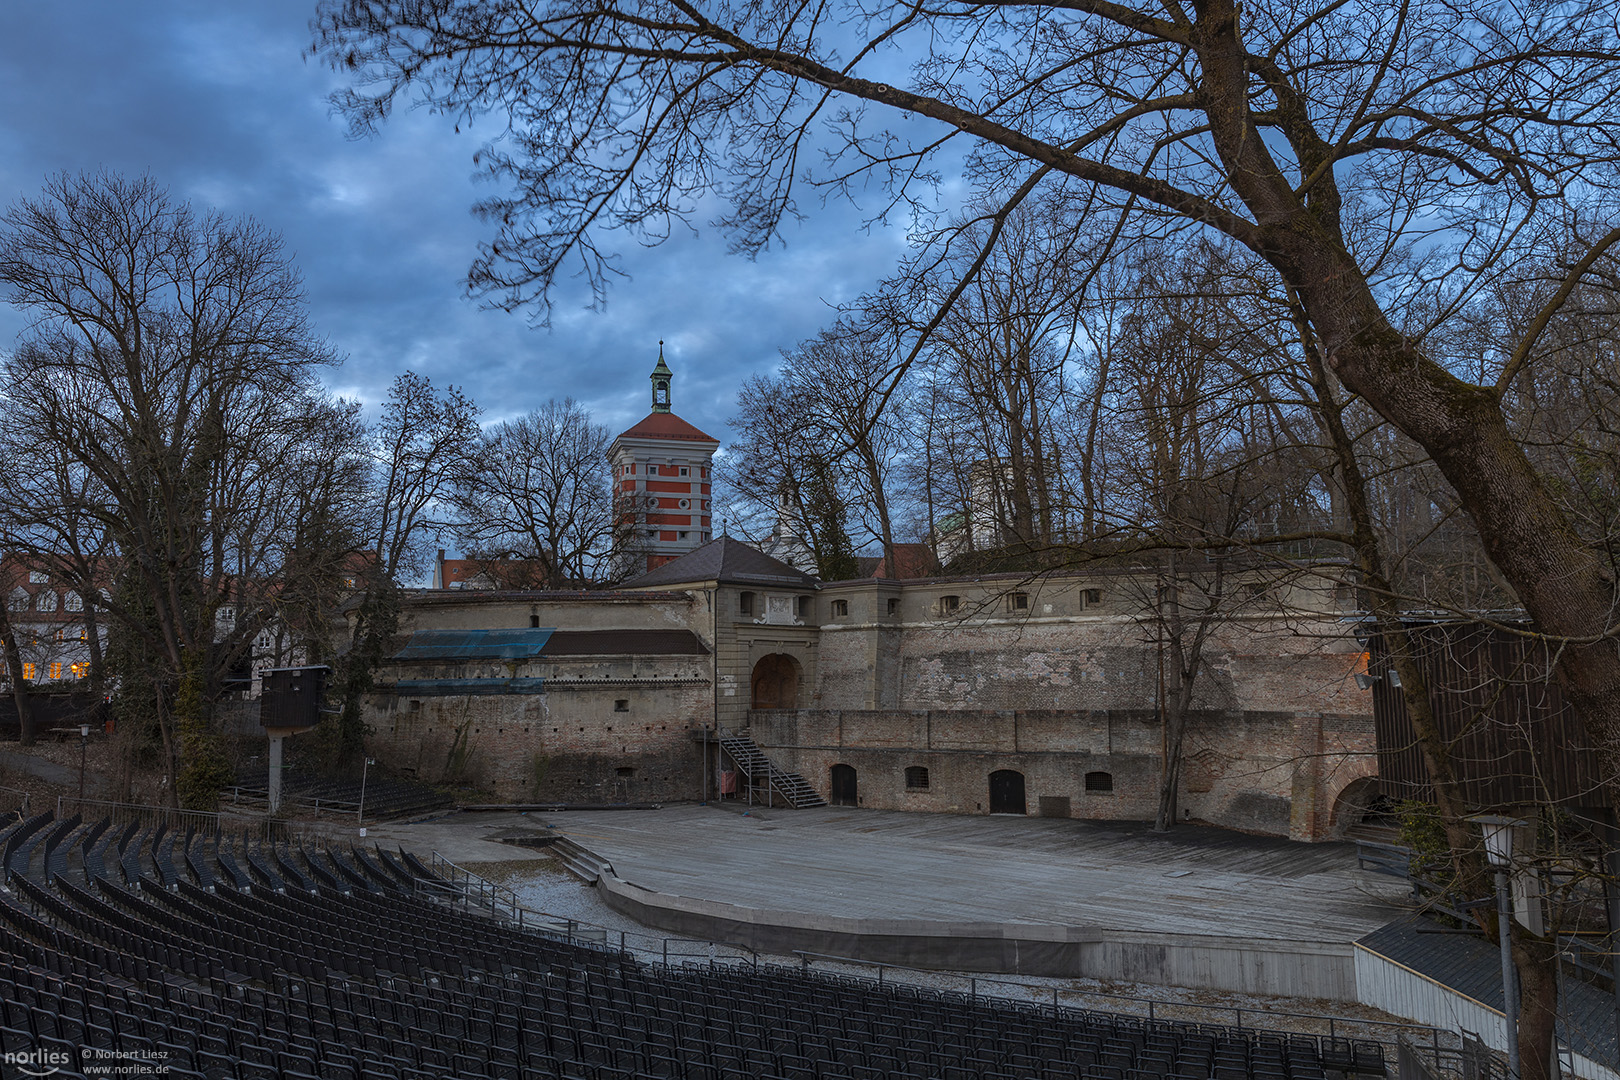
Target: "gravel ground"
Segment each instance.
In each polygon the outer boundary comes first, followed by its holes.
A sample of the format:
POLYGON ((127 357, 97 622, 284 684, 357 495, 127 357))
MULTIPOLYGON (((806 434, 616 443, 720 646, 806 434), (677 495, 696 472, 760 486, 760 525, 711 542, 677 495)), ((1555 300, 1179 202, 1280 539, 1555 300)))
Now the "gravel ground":
MULTIPOLYGON (((815 962, 815 969, 874 978, 925 986, 935 989, 1045 1003, 1055 1001, 1064 1006, 1168 1019, 1320 1034, 1393 1043, 1398 1028, 1417 1034, 1422 1029, 1383 1012, 1354 1003, 1316 999, 1274 997, 1096 980, 977 975, 849 963, 815 962)), ((465 869, 512 889, 525 907, 560 921, 572 920, 584 929, 601 929, 606 940, 650 961, 668 960, 687 963, 731 962, 742 955, 740 950, 669 937, 609 909, 593 888, 584 885, 553 860, 469 864, 465 869)), ((759 955, 761 963, 800 964, 800 957, 759 955)))

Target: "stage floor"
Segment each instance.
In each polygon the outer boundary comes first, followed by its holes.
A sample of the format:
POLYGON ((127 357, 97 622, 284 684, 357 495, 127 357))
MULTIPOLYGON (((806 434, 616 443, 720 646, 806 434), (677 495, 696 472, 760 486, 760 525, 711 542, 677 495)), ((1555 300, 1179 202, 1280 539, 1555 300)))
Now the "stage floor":
POLYGON ((686 805, 643 811, 469 814, 414 826, 382 826, 371 833, 377 839, 471 863, 531 858, 532 851, 486 842, 490 837, 551 827, 610 862, 619 878, 646 889, 701 901, 840 918, 1025 923, 1124 931, 1323 943, 1349 943, 1409 911, 1404 882, 1358 869, 1353 844, 1308 844, 1188 825, 1157 835, 1144 824, 1016 817, 927 814, 829 807, 805 810, 686 805))

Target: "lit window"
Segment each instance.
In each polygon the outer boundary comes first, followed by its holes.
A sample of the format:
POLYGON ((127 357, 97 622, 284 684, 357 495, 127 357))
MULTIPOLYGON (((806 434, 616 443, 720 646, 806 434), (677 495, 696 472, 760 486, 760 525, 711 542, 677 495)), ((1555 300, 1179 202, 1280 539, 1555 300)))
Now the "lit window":
POLYGON ((918 765, 905 768, 905 786, 908 791, 927 791, 930 786, 929 769, 918 765))
POLYGON ((53 632, 53 640, 59 643, 67 640, 68 631, 62 628, 59 628, 53 632))
POLYGON ((82 679, 88 676, 89 670, 89 664, 86 662, 72 664, 71 669, 72 674, 75 679, 82 679))
POLYGON ((77 612, 84 610, 84 600, 82 594, 76 591, 70 591, 63 597, 63 606, 66 611, 77 612))
POLYGON ((61 680, 63 667, 61 662, 57 661, 51 663, 48 670, 49 674, 48 676, 50 680, 61 680))
POLYGON ((35 664, 26 661, 23 665, 23 679, 26 681, 33 681, 35 677, 35 664))
POLYGON ((35 599, 35 609, 40 612, 54 612, 59 604, 56 592, 49 590, 39 592, 35 599))

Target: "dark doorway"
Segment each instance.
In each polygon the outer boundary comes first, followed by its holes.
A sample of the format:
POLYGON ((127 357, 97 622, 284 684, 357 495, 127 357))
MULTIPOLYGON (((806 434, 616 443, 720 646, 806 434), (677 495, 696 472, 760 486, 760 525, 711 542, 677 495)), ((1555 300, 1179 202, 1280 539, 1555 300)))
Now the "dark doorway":
POLYGON ((857 806, 857 770, 846 764, 837 764, 831 767, 831 791, 830 804, 836 806, 857 806))
POLYGON ((751 707, 757 709, 796 709, 800 666, 791 655, 776 653, 763 657, 754 667, 751 679, 752 688, 751 707))
POLYGON ((1012 770, 997 770, 989 775, 989 797, 990 813, 1026 815, 1025 779, 1022 773, 1012 770))

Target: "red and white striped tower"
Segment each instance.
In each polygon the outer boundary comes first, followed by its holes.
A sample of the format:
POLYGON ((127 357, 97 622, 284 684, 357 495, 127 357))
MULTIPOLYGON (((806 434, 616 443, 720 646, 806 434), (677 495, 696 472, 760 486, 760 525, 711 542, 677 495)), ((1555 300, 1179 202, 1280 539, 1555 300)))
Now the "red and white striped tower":
POLYGON ((665 362, 661 341, 658 362, 652 373, 652 412, 644 419, 618 436, 607 451, 613 472, 615 494, 627 518, 633 517, 628 549, 645 554, 645 566, 637 569, 651 570, 693 550, 710 540, 712 459, 720 443, 671 412, 670 386, 674 375, 665 362))

